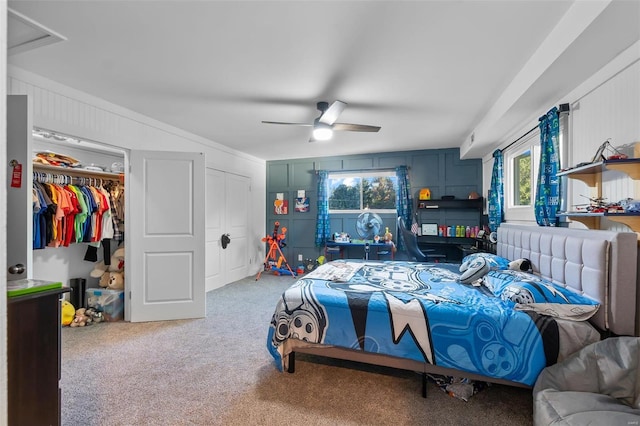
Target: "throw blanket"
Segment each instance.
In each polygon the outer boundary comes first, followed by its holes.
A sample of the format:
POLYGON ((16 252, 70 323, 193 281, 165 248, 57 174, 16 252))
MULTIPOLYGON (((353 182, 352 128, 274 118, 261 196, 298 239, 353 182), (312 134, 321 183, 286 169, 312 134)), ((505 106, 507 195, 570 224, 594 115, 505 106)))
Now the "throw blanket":
POLYGON ((283 342, 293 339, 400 357, 516 382, 532 386, 541 370, 546 366, 557 361, 559 342, 559 332, 556 320, 536 313, 516 310, 514 302, 496 297, 488 289, 459 283, 458 265, 405 262, 333 261, 302 278, 283 293, 270 323, 267 346, 282 371, 285 352, 283 342))

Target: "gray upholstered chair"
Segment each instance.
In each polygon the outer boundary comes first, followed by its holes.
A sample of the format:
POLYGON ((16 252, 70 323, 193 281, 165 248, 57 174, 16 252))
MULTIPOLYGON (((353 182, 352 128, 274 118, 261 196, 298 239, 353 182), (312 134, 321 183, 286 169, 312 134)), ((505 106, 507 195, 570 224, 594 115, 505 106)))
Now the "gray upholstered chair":
POLYGON ((559 363, 545 368, 538 377, 533 391, 534 401, 533 412, 535 425, 633 425, 640 424, 640 337, 612 337, 587 346, 559 363))

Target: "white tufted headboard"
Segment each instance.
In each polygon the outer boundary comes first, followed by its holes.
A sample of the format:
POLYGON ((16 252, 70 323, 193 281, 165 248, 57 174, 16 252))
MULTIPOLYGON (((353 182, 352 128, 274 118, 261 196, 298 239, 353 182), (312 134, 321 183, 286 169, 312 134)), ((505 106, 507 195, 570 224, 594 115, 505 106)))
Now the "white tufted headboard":
POLYGON ((597 313, 590 321, 602 330, 607 330, 618 335, 640 335, 640 310, 637 291, 638 238, 636 233, 532 226, 503 223, 498 228, 497 254, 511 260, 522 258, 530 258, 535 272, 546 278, 567 286, 578 292, 583 293, 601 302, 601 307, 597 313))

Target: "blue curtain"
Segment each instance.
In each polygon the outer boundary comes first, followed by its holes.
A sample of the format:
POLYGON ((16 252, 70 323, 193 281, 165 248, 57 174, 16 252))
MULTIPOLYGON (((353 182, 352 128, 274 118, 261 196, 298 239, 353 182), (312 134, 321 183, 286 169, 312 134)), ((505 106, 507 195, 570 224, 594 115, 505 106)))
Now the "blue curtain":
POLYGON ((540 164, 537 185, 535 204, 535 215, 538 225, 543 226, 558 226, 558 220, 556 214, 559 208, 560 194, 560 179, 555 175, 559 170, 559 116, 557 108, 554 107, 539 119, 539 123, 541 147, 540 164))
POLYGON ((503 219, 504 192, 503 171, 503 155, 501 150, 495 150, 493 154, 494 160, 488 204, 488 209, 489 227, 492 232, 496 231, 503 219))
MULTIPOLYGON (((412 222, 412 198, 408 170, 406 166, 399 166, 395 168, 397 180, 396 197, 396 204, 397 216, 403 218, 406 226, 411 226, 412 222)), ((398 241, 398 249, 404 249, 404 244, 396 234, 396 241, 398 241)))
POLYGON ((328 172, 326 171, 318 171, 318 187, 317 191, 318 195, 317 208, 317 217, 315 241, 316 247, 324 247, 325 243, 330 237, 330 227, 329 206, 327 182, 328 172))

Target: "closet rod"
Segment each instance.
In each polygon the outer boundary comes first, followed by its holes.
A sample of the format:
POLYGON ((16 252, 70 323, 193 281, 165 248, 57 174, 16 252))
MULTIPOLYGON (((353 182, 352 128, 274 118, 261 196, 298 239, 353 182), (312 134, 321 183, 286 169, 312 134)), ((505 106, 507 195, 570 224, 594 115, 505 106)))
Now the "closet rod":
POLYGON ((93 186, 98 184, 103 185, 110 182, 116 183, 120 183, 119 179, 112 178, 96 177, 72 176, 64 174, 60 174, 40 172, 33 172, 33 176, 35 181, 42 183, 69 184, 75 184, 93 186))
POLYGON ((40 173, 49 174, 57 176, 66 176, 72 178, 98 179, 123 183, 124 175, 118 173, 100 172, 77 168, 63 168, 55 166, 39 164, 33 163, 33 173, 40 173))

